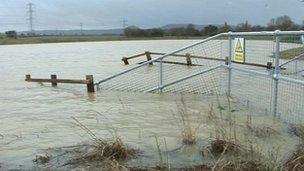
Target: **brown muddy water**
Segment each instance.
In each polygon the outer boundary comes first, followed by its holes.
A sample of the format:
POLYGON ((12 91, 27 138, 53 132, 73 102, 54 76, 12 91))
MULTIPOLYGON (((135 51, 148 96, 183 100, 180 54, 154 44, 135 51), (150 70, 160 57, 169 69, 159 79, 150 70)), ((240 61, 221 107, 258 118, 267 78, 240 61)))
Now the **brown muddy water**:
MULTIPOLYGON (((81 129, 75 125, 74 116, 98 136, 105 139, 112 138, 113 132, 127 144, 136 149, 140 149, 142 153, 138 158, 130 160, 125 164, 135 166, 153 166, 159 164, 160 158, 155 140, 156 136, 159 140, 159 144, 167 163, 175 167, 179 167, 203 164, 211 161, 201 155, 202 148, 208 145, 210 137, 214 137, 217 129, 227 130, 227 135, 231 133, 227 127, 218 128, 222 123, 218 125, 210 123, 208 119, 208 112, 211 104, 216 105, 218 98, 213 96, 189 95, 183 96, 187 106, 181 105, 181 95, 165 94, 128 93, 103 91, 88 95, 84 85, 59 85, 56 89, 47 84, 25 83, 24 74, 30 74, 34 77, 43 77, 47 78, 52 74, 57 74, 58 78, 81 79, 88 74, 93 74, 96 81, 129 67, 122 64, 121 57, 140 53, 146 50, 161 52, 167 52, 195 42, 195 40, 170 40, 168 41, 139 41, 47 44, 29 45, 0 46, 0 71, 1 75, 0 92, 0 170, 19 169, 36 169, 43 168, 64 169, 85 166, 67 166, 63 167, 58 164, 43 166, 34 164, 33 160, 37 155, 49 153, 53 155, 60 154, 66 146, 76 145, 87 141, 91 138, 81 129), (198 144, 191 146, 182 145, 181 136, 181 119, 179 113, 179 107, 186 108, 190 114, 189 119, 193 128, 198 128, 198 144)), ((282 158, 298 144, 298 138, 289 134, 285 124, 266 116, 252 116, 251 123, 255 126, 268 126, 279 133, 266 138, 248 138, 244 124, 248 121, 248 116, 255 112, 240 105, 235 101, 231 106, 237 110, 232 114, 242 129, 234 129, 238 139, 246 144, 248 139, 253 143, 256 150, 266 155, 272 150, 277 152, 278 158, 282 158)), ((227 109, 227 101, 224 97, 219 100, 227 109)))

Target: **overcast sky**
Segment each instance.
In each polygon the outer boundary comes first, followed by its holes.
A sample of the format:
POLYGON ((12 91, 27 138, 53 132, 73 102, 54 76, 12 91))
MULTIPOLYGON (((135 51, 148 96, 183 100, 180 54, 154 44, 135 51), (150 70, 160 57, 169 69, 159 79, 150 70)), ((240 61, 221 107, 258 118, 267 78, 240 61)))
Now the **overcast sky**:
POLYGON ((15 29, 16 30, 28 30, 27 11, 26 4, 30 2, 35 3, 34 26, 35 30, 46 29, 79 29, 82 22, 84 29, 93 29, 116 28, 122 27, 122 19, 128 20, 128 25, 136 25, 145 28, 152 27, 156 27, 168 24, 183 23, 206 24, 221 24, 226 21, 230 24, 236 24, 247 20, 252 24, 258 24, 265 25, 271 18, 283 15, 289 15, 296 22, 301 24, 304 19, 304 2, 301 0, 31 0, 0 0, 0 31, 15 29))

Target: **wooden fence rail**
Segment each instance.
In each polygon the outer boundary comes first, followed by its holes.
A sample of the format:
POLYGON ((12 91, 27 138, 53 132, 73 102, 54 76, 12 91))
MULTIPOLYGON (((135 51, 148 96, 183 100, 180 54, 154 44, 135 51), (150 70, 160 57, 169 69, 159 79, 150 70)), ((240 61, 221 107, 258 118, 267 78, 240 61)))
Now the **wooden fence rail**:
POLYGON ((90 92, 95 92, 94 83, 93 75, 86 75, 86 79, 85 80, 81 80, 63 79, 57 79, 57 75, 51 75, 51 78, 49 79, 35 78, 31 78, 31 75, 26 75, 25 77, 25 81, 30 82, 38 82, 43 83, 43 82, 47 83, 51 83, 53 87, 56 87, 58 83, 76 84, 86 84, 87 86, 87 91, 90 92))
MULTIPOLYGON (((163 63, 176 64, 180 65, 197 66, 201 66, 203 65, 197 64, 193 64, 192 60, 191 60, 192 58, 197 59, 201 59, 217 61, 227 62, 228 59, 215 58, 203 56, 198 56, 187 53, 188 54, 173 54, 169 56, 182 57, 186 58, 185 63, 172 61, 163 61, 163 63)), ((153 52, 145 51, 147 52, 136 55, 128 57, 123 57, 122 60, 123 61, 125 65, 129 65, 129 61, 127 60, 137 58, 142 56, 146 56, 147 60, 148 61, 152 59, 151 56, 152 55, 165 55, 166 53, 153 52)), ((266 64, 251 63, 247 62, 242 63, 234 61, 231 62, 233 63, 245 65, 259 67, 270 69, 273 69, 274 67, 271 62, 269 62, 266 64)), ((287 69, 282 67, 281 67, 282 70, 287 69)), ((145 61, 138 63, 140 64, 144 62, 146 62, 145 61)), ((154 62, 158 62, 160 61, 156 61, 154 62)))

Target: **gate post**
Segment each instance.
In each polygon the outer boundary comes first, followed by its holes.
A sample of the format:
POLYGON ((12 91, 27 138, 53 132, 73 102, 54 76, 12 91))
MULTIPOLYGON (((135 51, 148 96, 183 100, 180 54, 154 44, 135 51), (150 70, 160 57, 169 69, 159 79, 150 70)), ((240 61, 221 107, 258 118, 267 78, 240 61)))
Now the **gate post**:
MULTIPOLYGON (((152 54, 148 51, 145 52, 145 53, 147 60, 147 61, 151 61, 152 60, 151 55, 152 54)), ((149 65, 153 65, 152 61, 150 64, 149 62, 149 65)))
POLYGON ((93 75, 86 75, 87 87, 87 91, 91 93, 95 92, 94 82, 93 75))
POLYGON ((280 69, 279 63, 280 59, 280 34, 279 36, 280 30, 276 30, 275 33, 275 42, 276 46, 275 51, 275 66, 273 74, 273 79, 274 83, 273 90, 273 116, 276 117, 277 117, 278 111, 277 112, 278 104, 278 89, 280 69))
POLYGON ((163 86, 163 58, 160 58, 159 67, 159 88, 160 92, 162 92, 163 86))
POLYGON ((228 67, 228 91, 227 93, 228 97, 231 97, 231 82, 232 72, 231 74, 232 70, 231 67, 232 61, 231 63, 232 59, 232 47, 233 49, 232 42, 232 37, 231 33, 233 32, 229 32, 228 34, 229 42, 229 52, 228 61, 227 59, 226 63, 228 67))
POLYGON ((53 74, 52 76, 51 74, 51 79, 52 87, 56 87, 57 85, 57 75, 53 74))

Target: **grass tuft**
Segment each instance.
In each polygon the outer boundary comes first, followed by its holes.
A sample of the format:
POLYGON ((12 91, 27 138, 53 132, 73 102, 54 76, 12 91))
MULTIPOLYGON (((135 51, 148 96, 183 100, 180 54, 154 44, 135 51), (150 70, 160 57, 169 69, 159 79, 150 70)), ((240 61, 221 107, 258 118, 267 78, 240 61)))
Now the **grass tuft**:
POLYGON ((125 160, 129 159, 134 158, 138 155, 139 151, 129 147, 123 143, 123 141, 118 137, 117 136, 113 137, 113 140, 105 140, 98 138, 97 137, 92 131, 80 122, 75 118, 72 118, 76 121, 76 125, 77 125, 82 129, 86 131, 91 137, 93 139, 93 143, 84 145, 80 148, 78 148, 74 150, 76 153, 76 157, 73 158, 68 161, 65 165, 75 164, 83 162, 102 161, 109 160, 125 160))
POLYGON ((43 165, 49 163, 51 159, 51 156, 47 154, 45 155, 37 155, 35 159, 32 161, 37 164, 42 164, 43 165))
MULTIPOLYGON (((202 121, 201 121, 196 125, 191 124, 195 121, 191 118, 196 115, 196 113, 190 112, 183 97, 181 99, 181 105, 179 105, 177 106, 178 110, 177 114, 179 119, 178 120, 179 126, 181 127, 181 131, 182 143, 185 145, 193 145, 197 143, 197 137, 198 131, 202 123, 202 121)), ((200 116, 200 112, 198 115, 200 116)), ((198 119, 194 120, 197 121, 197 120, 198 119)))

